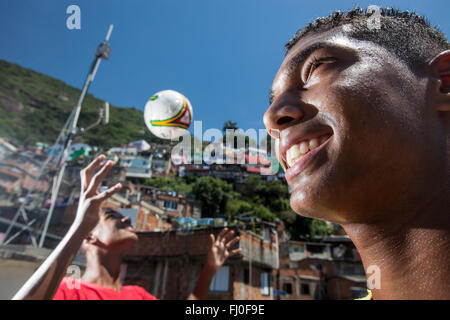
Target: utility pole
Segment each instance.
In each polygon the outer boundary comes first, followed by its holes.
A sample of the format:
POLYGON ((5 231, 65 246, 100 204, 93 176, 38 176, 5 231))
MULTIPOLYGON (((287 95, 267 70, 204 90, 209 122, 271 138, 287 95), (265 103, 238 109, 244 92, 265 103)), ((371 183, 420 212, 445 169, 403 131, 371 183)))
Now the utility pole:
POLYGON ((68 149, 70 148, 72 141, 78 132, 77 125, 83 101, 91 83, 92 83, 94 79, 102 58, 108 59, 111 51, 111 49, 108 42, 112 32, 113 25, 110 25, 108 32, 104 41, 99 46, 96 51, 95 58, 91 66, 90 71, 87 77, 82 91, 77 104, 74 109, 75 114, 70 125, 69 132, 64 143, 62 155, 62 165, 59 171, 55 188, 52 193, 51 204, 45 223, 43 231, 40 238, 39 247, 43 247, 47 231, 52 217, 60 187, 65 170, 67 166, 66 158, 68 149))
MULTIPOLYGON (((39 243, 39 245, 31 227, 37 221, 36 219, 30 220, 27 213, 27 206, 33 201, 32 197, 39 181, 46 171, 48 165, 53 159, 53 154, 49 154, 41 167, 30 188, 27 193, 25 198, 21 203, 15 215, 9 225, 1 242, 2 245, 6 245, 26 229, 30 234, 33 246, 43 247, 45 236, 47 232, 55 206, 63 176, 67 165, 66 161, 67 152, 71 145, 73 139, 78 133, 77 123, 81 110, 81 106, 89 87, 93 80, 100 64, 101 59, 108 59, 111 51, 108 43, 114 25, 110 25, 105 40, 101 43, 97 49, 94 60, 91 66, 82 91, 77 104, 72 111, 60 133, 54 145, 58 146, 63 143, 63 148, 58 154, 56 163, 62 165, 54 182, 51 199, 51 205, 49 209, 39 243), (25 223, 21 230, 14 235, 10 237, 10 234, 15 226, 20 215, 21 215, 25 223)), ((109 113, 109 105, 105 105, 105 113, 100 115, 106 119, 105 123, 108 123, 109 113)))

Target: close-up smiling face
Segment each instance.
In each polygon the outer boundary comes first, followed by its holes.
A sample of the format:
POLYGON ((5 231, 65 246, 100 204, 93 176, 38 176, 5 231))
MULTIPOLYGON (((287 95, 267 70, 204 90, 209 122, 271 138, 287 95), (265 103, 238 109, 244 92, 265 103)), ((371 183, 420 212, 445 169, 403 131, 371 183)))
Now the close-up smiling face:
POLYGON ((383 47, 372 42, 355 39, 346 33, 352 26, 346 25, 310 34, 303 37, 289 49, 272 85, 271 94, 271 104, 264 117, 266 128, 275 139, 278 158, 285 171, 286 179, 292 190, 290 202, 293 209, 302 215, 340 223, 356 223, 371 222, 388 217, 401 208, 405 209, 410 200, 419 198, 446 167, 446 128, 433 105, 433 94, 437 89, 435 82, 430 81, 431 71, 425 66, 419 66, 414 71, 398 57, 383 47))

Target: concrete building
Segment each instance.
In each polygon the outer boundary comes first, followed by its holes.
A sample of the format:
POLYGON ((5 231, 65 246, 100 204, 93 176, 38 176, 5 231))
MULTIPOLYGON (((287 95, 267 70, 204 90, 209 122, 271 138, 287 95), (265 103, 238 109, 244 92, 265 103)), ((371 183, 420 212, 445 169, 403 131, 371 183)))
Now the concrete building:
MULTIPOLYGON (((34 180, 39 173, 41 164, 45 159, 42 155, 38 155, 33 152, 28 150, 15 153, 8 156, 1 161, 0 162, 0 205, 12 205, 21 197, 25 196, 27 192, 31 189, 34 180)), ((47 174, 44 174, 35 187, 35 194, 41 194, 47 192, 49 189, 51 180, 47 174)))
POLYGON ((280 245, 280 269, 276 274, 277 282, 276 289, 277 299, 284 300, 345 300, 357 298, 366 295, 366 281, 365 272, 359 254, 348 236, 336 236, 322 239, 322 242, 289 241, 280 245))
MULTIPOLYGON (((185 299, 194 287, 205 262, 209 246, 209 233, 217 234, 223 229, 219 228, 186 231, 146 232, 137 233, 140 239, 136 245, 125 258, 126 272, 125 283, 140 285, 160 299, 185 299)), ((243 249, 242 254, 228 259, 224 266, 218 271, 211 284, 207 299, 234 300, 269 300, 273 298, 272 277, 272 271, 278 267, 278 251, 276 241, 268 241, 263 238, 248 231, 236 230, 240 235, 241 239, 234 247, 243 249)))
POLYGON ((129 142, 127 145, 128 148, 136 148, 137 152, 139 153, 150 150, 151 148, 151 146, 144 140, 141 140, 137 141, 129 142))
POLYGON ((144 180, 152 177, 152 156, 120 156, 119 166, 126 168, 126 178, 136 182, 144 180))

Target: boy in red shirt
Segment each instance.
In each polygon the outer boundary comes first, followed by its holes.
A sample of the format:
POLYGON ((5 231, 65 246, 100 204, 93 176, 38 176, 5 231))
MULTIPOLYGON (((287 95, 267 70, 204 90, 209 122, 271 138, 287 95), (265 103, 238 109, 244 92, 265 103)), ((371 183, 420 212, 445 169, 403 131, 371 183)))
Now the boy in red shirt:
MULTIPOLYGON (((157 300, 155 297, 139 286, 121 286, 120 269, 122 259, 133 246, 138 238, 129 218, 115 211, 107 209, 101 209, 101 203, 122 188, 120 183, 102 193, 98 192, 101 182, 114 164, 110 161, 102 166, 105 156, 101 155, 81 171, 81 188, 80 201, 75 220, 66 235, 52 253, 12 299, 40 299, 75 300, 157 300), (72 278, 64 277, 67 268, 72 261, 82 244, 86 257, 86 270, 80 282, 74 283, 72 278), (94 175, 95 169, 102 168, 94 175)), ((204 299, 208 292, 210 284, 216 272, 229 257, 239 253, 241 249, 230 250, 240 237, 233 237, 233 231, 228 231, 225 227, 216 238, 211 234, 211 243, 206 263, 201 273, 196 286, 187 299, 204 299)))

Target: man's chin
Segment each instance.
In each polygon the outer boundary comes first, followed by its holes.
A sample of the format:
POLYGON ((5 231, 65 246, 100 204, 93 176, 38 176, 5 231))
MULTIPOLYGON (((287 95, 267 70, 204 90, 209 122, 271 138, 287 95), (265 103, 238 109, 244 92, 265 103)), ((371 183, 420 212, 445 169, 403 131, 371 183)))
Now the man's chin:
POLYGON ((130 240, 131 241, 135 243, 139 239, 137 234, 135 233, 130 232, 129 238, 130 240))
POLYGON ((330 208, 324 196, 318 192, 314 192, 310 189, 308 189, 309 193, 302 190, 293 190, 291 194, 290 201, 290 205, 292 209, 298 214, 304 217, 323 220, 335 223, 341 224, 348 221, 345 217, 342 217, 334 210, 327 209, 330 208))
POLYGON ((138 240, 138 238, 137 234, 133 232, 127 231, 126 234, 122 234, 120 241, 121 244, 129 249, 131 249, 135 244, 138 240))

